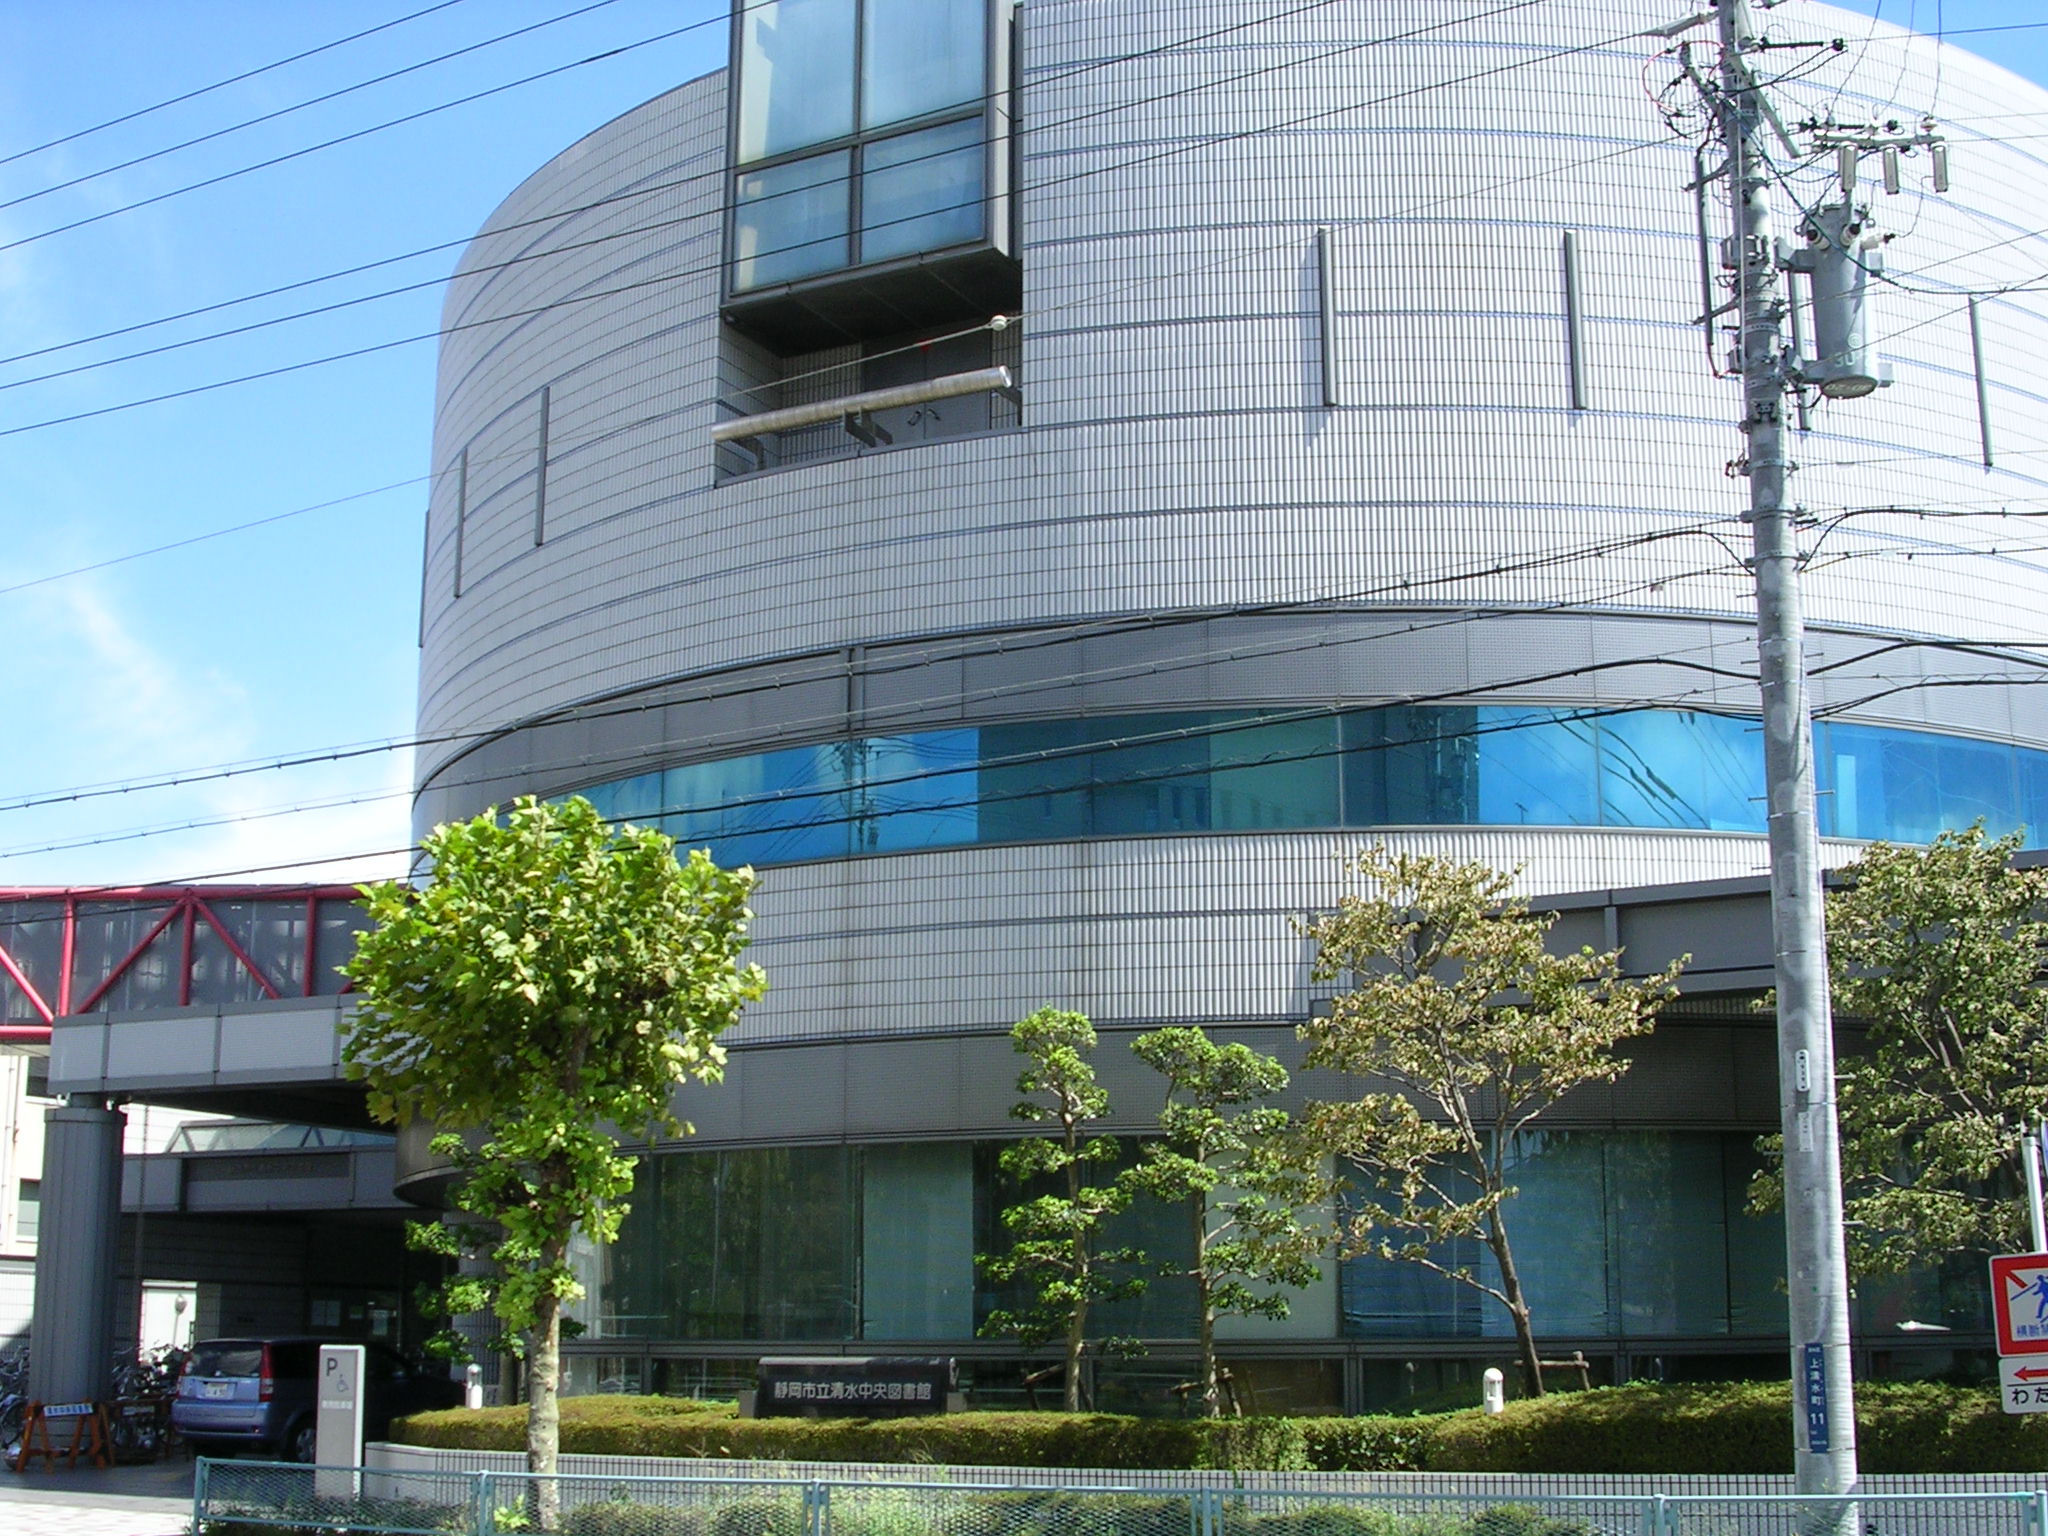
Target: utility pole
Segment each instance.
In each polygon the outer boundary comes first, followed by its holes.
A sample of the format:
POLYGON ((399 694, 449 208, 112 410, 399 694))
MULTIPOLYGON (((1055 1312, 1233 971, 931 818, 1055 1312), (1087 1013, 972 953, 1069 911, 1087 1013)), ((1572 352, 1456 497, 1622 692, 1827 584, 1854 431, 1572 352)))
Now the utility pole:
POLYGON ((1798 360, 1788 357, 1783 331, 1788 311, 1771 216, 1765 134, 1783 132, 1747 63, 1758 37, 1748 0, 1717 0, 1720 50, 1718 112, 1734 216, 1735 311, 1740 334, 1734 363, 1742 377, 1765 752, 1775 969, 1796 1491, 1808 1495, 1851 1494, 1858 1481, 1833 1044, 1810 714, 1806 690, 1798 534, 1787 498, 1786 405, 1798 360))

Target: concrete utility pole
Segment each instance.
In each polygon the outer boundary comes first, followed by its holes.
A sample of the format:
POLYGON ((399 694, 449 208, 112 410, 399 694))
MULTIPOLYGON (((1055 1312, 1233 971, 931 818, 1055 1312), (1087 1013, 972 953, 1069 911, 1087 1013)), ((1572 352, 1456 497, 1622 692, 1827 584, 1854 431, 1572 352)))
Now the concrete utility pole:
POLYGON ((1735 221, 1733 252, 1739 337, 1736 365, 1742 377, 1757 607, 1770 851, 1797 1492, 1816 1495, 1852 1493, 1858 1482, 1832 1031, 1810 716, 1806 692, 1797 531, 1786 498, 1785 404, 1792 377, 1782 329, 1788 313, 1771 219, 1764 135, 1777 128, 1745 57, 1757 38, 1748 0, 1719 0, 1720 122, 1735 221))

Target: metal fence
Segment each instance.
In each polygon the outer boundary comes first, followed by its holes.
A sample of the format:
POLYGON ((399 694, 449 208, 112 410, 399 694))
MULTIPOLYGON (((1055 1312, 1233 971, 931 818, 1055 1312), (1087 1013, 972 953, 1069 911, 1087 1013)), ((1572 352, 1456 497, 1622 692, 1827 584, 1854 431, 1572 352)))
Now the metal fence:
POLYGON ((1819 1536, 2048 1536, 2048 1491, 1872 1494, 1849 1501, 1780 1495, 1675 1495, 1222 1489, 1211 1487, 1034 1487, 953 1481, 877 1482, 751 1477, 648 1477, 332 1468, 200 1458, 195 1475, 195 1536, 340 1536, 519 1536, 552 1528, 568 1536, 1819 1536))

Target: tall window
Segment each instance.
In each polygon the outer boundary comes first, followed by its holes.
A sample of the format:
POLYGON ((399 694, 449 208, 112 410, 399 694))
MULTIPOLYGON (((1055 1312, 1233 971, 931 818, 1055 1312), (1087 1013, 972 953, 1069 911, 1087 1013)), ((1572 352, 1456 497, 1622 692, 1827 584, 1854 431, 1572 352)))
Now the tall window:
POLYGON ((899 258, 985 244, 992 240, 989 181, 992 104, 991 0, 755 0, 741 11, 736 40, 738 78, 732 152, 734 167, 730 288, 734 294, 899 258))

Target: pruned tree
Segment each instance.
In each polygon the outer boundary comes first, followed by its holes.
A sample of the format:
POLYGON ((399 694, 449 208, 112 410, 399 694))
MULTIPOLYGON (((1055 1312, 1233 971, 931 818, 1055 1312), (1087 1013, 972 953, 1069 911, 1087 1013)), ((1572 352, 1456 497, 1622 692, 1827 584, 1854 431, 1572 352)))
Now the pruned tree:
POLYGON ((1307 1212, 1322 1210, 1328 1182, 1317 1176, 1321 1159, 1292 1139, 1288 1112, 1266 1102, 1287 1088, 1289 1077, 1281 1062, 1240 1043, 1219 1045, 1197 1027, 1169 1027, 1140 1035, 1132 1042, 1133 1053, 1168 1080, 1158 1138, 1143 1143, 1140 1163, 1122 1176, 1125 1186, 1186 1210, 1192 1257, 1185 1272, 1195 1289, 1199 1365, 1195 1389, 1206 1416, 1220 1415, 1222 1402, 1215 1342, 1217 1320, 1229 1316, 1287 1317, 1291 1308, 1286 1288, 1305 1288, 1317 1279, 1316 1257, 1329 1245, 1331 1234, 1307 1212))
POLYGON ((1002 1211, 1000 1220, 1012 1240, 1003 1252, 977 1256, 977 1264, 992 1281, 1022 1285, 1030 1298, 1021 1306, 993 1311, 981 1326, 982 1334, 1014 1336, 1029 1346, 1063 1339, 1065 1374, 1062 1404, 1068 1412, 1080 1410, 1082 1369, 1091 1308, 1097 1303, 1136 1296, 1144 1291, 1143 1255, 1134 1249, 1102 1247, 1106 1222, 1128 1207, 1132 1195, 1113 1178, 1093 1183, 1095 1172, 1113 1169, 1121 1153, 1114 1137, 1088 1135, 1087 1127, 1107 1114, 1108 1099, 1087 1056, 1098 1042, 1090 1020, 1075 1012, 1043 1007, 1016 1024, 1011 1031, 1014 1048, 1031 1061, 1016 1081, 1021 1100, 1011 1110, 1016 1119, 1055 1126, 1054 1135, 1025 1138, 1006 1147, 999 1156, 1000 1171, 1021 1186, 1056 1179, 1059 1191, 1026 1198, 1002 1211))
MULTIPOLYGON (((362 902, 373 919, 346 969, 362 1002, 342 1049, 347 1073, 367 1085, 372 1115, 384 1122, 428 1121, 439 1130, 432 1146, 460 1171, 451 1200, 488 1247, 490 1274, 454 1277, 443 1297, 451 1314, 489 1309, 528 1365, 528 1468, 543 1475, 556 1469, 562 1306, 582 1294, 568 1263, 573 1233, 607 1244, 618 1234, 636 1160, 619 1152, 617 1137, 684 1133, 669 1104, 680 1082, 720 1078, 725 1056, 716 1039, 766 987, 760 969, 743 963, 753 872, 722 870, 701 849, 679 863, 672 840, 654 829, 613 828, 581 797, 554 806, 523 797, 505 813, 439 827, 424 842, 433 877, 422 890, 397 881, 365 888, 362 902)), ((447 1255, 462 1251, 465 1233, 446 1225, 415 1228, 424 1243, 447 1255)), ((539 1485, 541 1523, 552 1530, 559 1510, 550 1480, 539 1485)))
MULTIPOLYGON (((1980 824, 1966 831, 1943 833, 1926 849, 1877 844, 1866 849, 1828 898, 1829 957, 1835 1013, 1868 1029, 1862 1050, 1844 1054, 1836 1068, 1836 1085, 1849 1259, 1861 1274, 1889 1273, 1958 1252, 2023 1251, 2030 1243, 2019 1139, 2048 1113, 2048 998, 2039 975, 2048 947, 2048 869, 2013 867, 2022 837, 1989 838, 1980 824)), ((1774 1161, 1752 1185, 1753 1206, 1772 1209, 1781 1203, 1780 1166, 1774 1161)))
POLYGON ((1543 1382, 1530 1303, 1516 1264, 1507 1213, 1518 1138, 1564 1096, 1582 1085, 1614 1081, 1627 1069, 1614 1047, 1651 1029, 1683 962, 1642 980, 1622 977, 1619 952, 1551 954, 1544 945, 1551 920, 1510 895, 1514 876, 1486 865, 1370 849, 1355 861, 1365 892, 1344 895, 1336 911, 1302 925, 1315 944, 1314 979, 1339 984, 1328 1013, 1301 1028, 1310 1046, 1304 1065, 1352 1073, 1370 1086, 1351 1101, 1311 1104, 1303 1117, 1307 1137, 1354 1169, 1366 1188, 1343 1217, 1343 1251, 1415 1263, 1496 1300, 1512 1319, 1527 1391, 1540 1395, 1543 1382), (1443 1257, 1443 1245, 1455 1239, 1477 1239, 1493 1257, 1497 1279, 1443 1257))

